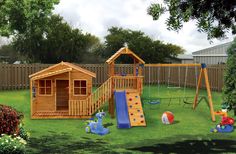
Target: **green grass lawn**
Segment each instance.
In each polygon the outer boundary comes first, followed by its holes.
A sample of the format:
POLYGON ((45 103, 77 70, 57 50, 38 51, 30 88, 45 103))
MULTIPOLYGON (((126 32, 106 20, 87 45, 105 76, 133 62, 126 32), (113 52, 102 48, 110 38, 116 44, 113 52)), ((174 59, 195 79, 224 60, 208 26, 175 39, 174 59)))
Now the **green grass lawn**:
MULTIPOLYGON (((217 116, 217 122, 211 122, 210 113, 207 104, 203 101, 200 103, 195 111, 191 110, 192 105, 184 105, 183 101, 179 101, 179 99, 172 99, 169 106, 169 99, 167 97, 184 97, 183 89, 169 89, 164 86, 160 86, 158 91, 157 86, 145 86, 143 95, 144 103, 144 111, 147 124, 147 127, 136 127, 129 129, 117 129, 116 119, 111 119, 108 114, 102 123, 109 128, 110 132, 108 135, 102 136, 85 133, 85 124, 83 120, 72 120, 68 119, 64 120, 30 120, 30 105, 29 90, 17 91, 10 91, 0 92, 0 104, 5 104, 13 107, 19 111, 23 112, 25 116, 24 121, 26 129, 31 133, 31 137, 30 141, 27 145, 27 152, 30 153, 111 153, 122 153, 163 152, 193 153, 200 152, 206 153, 219 152, 236 152, 236 132, 226 134, 214 133, 210 133, 210 129, 220 122, 220 118, 217 116), (171 125, 164 125, 161 121, 161 116, 164 111, 170 111, 174 113, 175 117, 175 123, 171 125), (150 92, 150 97, 162 97, 160 105, 151 105, 146 103, 149 98, 149 90, 150 92)), ((212 93, 215 110, 219 110, 222 101, 221 97, 221 93, 214 92, 212 93)), ((186 89, 186 96, 191 96, 190 102, 192 101, 195 93, 195 89, 186 89)), ((206 95, 206 91, 202 90, 200 95, 206 95)), ((105 112, 108 106, 104 106, 105 112)), ((231 112, 229 116, 233 116, 231 112)))

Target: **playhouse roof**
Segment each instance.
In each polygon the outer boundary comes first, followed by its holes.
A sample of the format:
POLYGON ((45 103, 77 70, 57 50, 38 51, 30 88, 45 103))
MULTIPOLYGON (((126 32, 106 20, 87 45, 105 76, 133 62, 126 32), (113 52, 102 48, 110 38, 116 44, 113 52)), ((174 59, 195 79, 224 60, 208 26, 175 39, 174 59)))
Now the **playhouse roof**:
POLYGON ((124 55, 128 55, 140 63, 145 64, 145 62, 132 51, 126 47, 122 47, 124 48, 121 48, 113 55, 105 62, 109 64, 110 64, 116 60, 119 56, 124 55))
POLYGON ((65 62, 62 61, 62 62, 49 67, 33 74, 29 75, 30 78, 34 80, 43 78, 52 76, 72 71, 72 69, 74 69, 78 71, 82 72, 90 76, 95 77, 96 77, 96 74, 80 67, 76 65, 71 63, 65 62), (49 70, 57 67, 61 65, 68 66, 68 68, 63 69, 50 72, 48 72, 49 70))

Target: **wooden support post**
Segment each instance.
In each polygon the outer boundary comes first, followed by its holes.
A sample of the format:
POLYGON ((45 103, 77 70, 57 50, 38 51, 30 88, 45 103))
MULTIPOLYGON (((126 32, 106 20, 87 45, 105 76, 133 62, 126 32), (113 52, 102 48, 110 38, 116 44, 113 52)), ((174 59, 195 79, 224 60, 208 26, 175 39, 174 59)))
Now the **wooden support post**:
POLYGON ((111 82, 111 86, 110 84, 111 88, 110 91, 111 89, 111 97, 109 99, 109 110, 108 108, 109 112, 110 116, 111 114, 111 118, 114 118, 114 80, 112 77, 111 82))
POLYGON ((143 92, 143 82, 144 78, 142 78, 144 77, 140 78, 140 83, 141 81, 140 85, 141 87, 140 96, 141 96, 143 92))
POLYGON ((139 63, 138 71, 138 75, 141 76, 142 76, 142 73, 144 66, 143 64, 139 63))
POLYGON ((32 92, 33 94, 33 90, 32 85, 33 87, 32 82, 33 82, 30 78, 30 96, 31 110, 31 119, 33 115, 33 97, 32 92))
POLYGON ((209 82, 208 78, 207 69, 205 68, 203 68, 203 73, 205 78, 206 90, 207 88, 208 100, 210 109, 212 120, 213 121, 215 121, 215 117, 213 105, 211 91, 209 82))
MULTIPOLYGON (((68 79, 69 77, 69 88, 68 86, 69 94, 69 98, 68 102, 69 114, 71 113, 71 110, 70 112, 71 108, 70 100, 72 100, 72 91, 71 93, 72 89, 72 85, 70 84, 72 84, 71 79, 71 70, 68 75, 69 75, 68 79)), ((56 110, 56 105, 55 108, 56 110)), ((56 102, 55 101, 55 103, 56 103, 56 102)))
POLYGON ((134 61, 133 68, 133 76, 136 76, 136 66, 137 68, 135 59, 132 61, 134 61))
POLYGON ((203 69, 201 67, 200 72, 200 74, 199 74, 197 87, 196 92, 195 99, 194 97, 193 109, 195 109, 197 105, 199 92, 201 86, 202 78, 203 69))
POLYGON ((109 77, 110 77, 114 76, 115 72, 115 64, 116 63, 112 62, 109 67, 110 67, 109 72, 109 77))
POLYGON ((111 117, 112 118, 116 117, 114 115, 114 94, 112 94, 111 98, 109 100, 109 113, 111 117))

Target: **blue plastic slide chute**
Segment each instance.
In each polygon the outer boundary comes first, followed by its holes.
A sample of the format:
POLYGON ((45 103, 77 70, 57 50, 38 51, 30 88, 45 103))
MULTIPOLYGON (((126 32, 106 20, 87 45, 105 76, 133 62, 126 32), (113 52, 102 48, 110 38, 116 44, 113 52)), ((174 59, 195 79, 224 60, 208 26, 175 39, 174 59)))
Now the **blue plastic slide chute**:
POLYGON ((117 124, 118 128, 129 128, 131 127, 129 119, 127 103, 126 98, 126 92, 124 91, 116 91, 114 92, 115 98, 116 108, 117 124))

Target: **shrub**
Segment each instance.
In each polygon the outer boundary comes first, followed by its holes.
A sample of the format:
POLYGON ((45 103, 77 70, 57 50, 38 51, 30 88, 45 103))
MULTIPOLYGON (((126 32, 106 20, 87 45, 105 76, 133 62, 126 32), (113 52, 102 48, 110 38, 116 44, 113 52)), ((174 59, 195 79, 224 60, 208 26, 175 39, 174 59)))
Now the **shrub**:
POLYGON ((25 147, 26 141, 20 137, 15 137, 15 138, 9 135, 2 134, 0 138, 0 154, 25 154, 25 147))
POLYGON ((22 114, 20 114, 14 109, 8 106, 0 105, 0 134, 7 134, 9 135, 18 134, 19 128, 18 130, 19 123, 20 125, 20 120, 22 116, 22 114))
POLYGON ((224 77, 224 81, 223 96, 225 104, 227 104, 231 107, 230 108, 234 109, 234 114, 236 117, 236 67, 235 63, 236 59, 236 38, 235 38, 232 44, 227 50, 228 58, 227 60, 225 73, 224 77))

